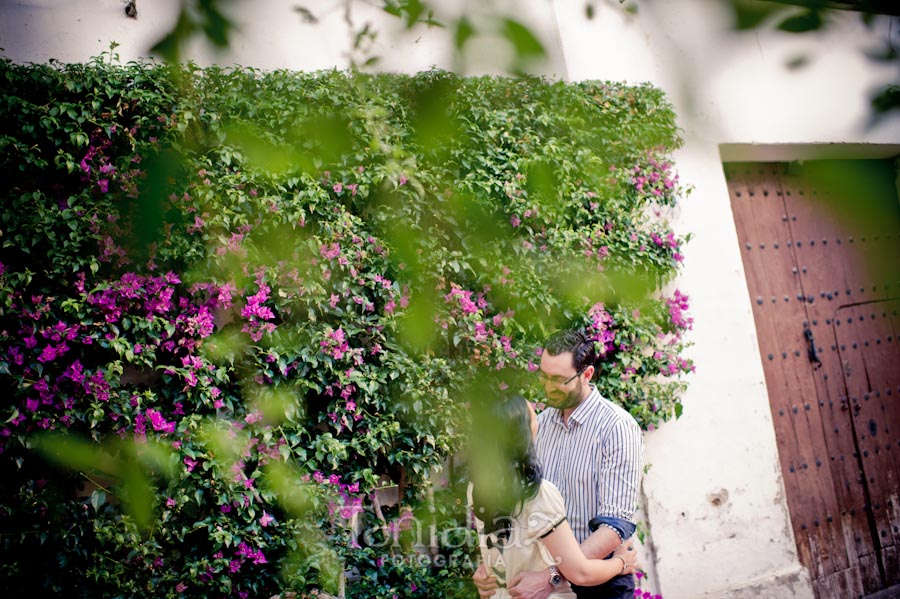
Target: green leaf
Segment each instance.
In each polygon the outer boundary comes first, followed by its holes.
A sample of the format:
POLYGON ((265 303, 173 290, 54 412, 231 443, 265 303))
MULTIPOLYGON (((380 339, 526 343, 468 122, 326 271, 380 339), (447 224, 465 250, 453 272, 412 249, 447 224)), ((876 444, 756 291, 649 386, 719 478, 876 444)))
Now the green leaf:
POLYGON ((194 32, 196 28, 186 9, 183 7, 179 14, 175 27, 161 39, 154 44, 150 49, 150 53, 157 55, 167 62, 173 64, 179 64, 182 53, 182 49, 194 32))
POLYGON ((734 15, 734 28, 739 31, 757 28, 771 16, 777 13, 782 12, 788 7, 774 3, 766 2, 760 2, 757 0, 730 0, 730 4, 734 15))
POLYGON ((792 33, 804 33, 817 30, 823 27, 824 23, 822 16, 819 10, 810 10, 803 14, 790 17, 784 20, 778 25, 778 29, 784 31, 792 33))
POLYGON ((461 51, 469 40, 475 35, 475 30, 470 20, 463 16, 456 22, 454 37, 454 44, 457 50, 461 51))
POLYGON ((519 59, 532 59, 544 57, 546 53, 543 45, 529 28, 514 19, 507 18, 503 20, 501 34, 512 44, 516 54, 519 59))
POLYGON ((101 506, 105 503, 106 499, 106 494, 102 490, 96 489, 91 492, 90 497, 90 503, 93 508, 95 512, 98 512, 101 506))

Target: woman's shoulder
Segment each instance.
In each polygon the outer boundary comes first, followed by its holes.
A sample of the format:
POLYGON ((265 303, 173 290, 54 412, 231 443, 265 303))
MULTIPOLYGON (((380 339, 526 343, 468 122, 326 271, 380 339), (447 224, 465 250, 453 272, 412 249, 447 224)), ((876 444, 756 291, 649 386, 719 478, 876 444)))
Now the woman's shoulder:
POLYGON ((561 499, 561 494, 557 487, 553 483, 544 477, 541 482, 538 494, 542 494, 552 496, 559 496, 561 499))
POLYGON ((564 501, 557 487, 550 481, 544 479, 541 483, 538 492, 530 503, 532 513, 536 511, 542 511, 546 513, 553 513, 560 512, 565 513, 564 501))
POLYGON ((523 514, 525 518, 523 523, 529 537, 538 537, 542 536, 557 526, 561 520, 565 518, 565 506, 562 496, 554 484, 545 479, 541 483, 538 493, 528 504, 523 514))

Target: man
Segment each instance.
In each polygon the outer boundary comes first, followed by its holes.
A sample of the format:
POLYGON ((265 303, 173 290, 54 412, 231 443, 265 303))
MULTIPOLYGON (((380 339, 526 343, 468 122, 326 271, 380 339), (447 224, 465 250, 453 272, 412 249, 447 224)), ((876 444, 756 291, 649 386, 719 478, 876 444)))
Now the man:
MULTIPOLYGON (((565 501, 568 521, 586 556, 593 558, 605 558, 635 531, 634 516, 642 467, 642 435, 639 425, 627 411, 603 398, 591 383, 597 358, 594 343, 579 331, 558 331, 547 340, 541 357, 539 373, 549 407, 540 414, 536 445, 544 476, 557 486, 565 501)), ((518 599, 546 599, 561 582, 559 571, 551 568, 543 571, 522 573, 509 581, 508 591, 511 597, 518 599)), ((597 587, 573 587, 579 599, 633 599, 634 581, 631 575, 623 575, 597 587)), ((480 566, 472 577, 482 598, 491 597, 497 588, 496 580, 480 566)))

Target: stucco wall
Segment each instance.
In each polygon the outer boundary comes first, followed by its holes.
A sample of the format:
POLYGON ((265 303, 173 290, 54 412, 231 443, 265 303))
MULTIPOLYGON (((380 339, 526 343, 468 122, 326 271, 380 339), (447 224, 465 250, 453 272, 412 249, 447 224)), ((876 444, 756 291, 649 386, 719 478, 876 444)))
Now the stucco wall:
MULTIPOLYGON (((452 29, 419 25, 409 31, 401 22, 365 1, 220 0, 220 4, 236 25, 226 50, 215 48, 199 36, 189 45, 184 55, 201 65, 232 64, 268 69, 313 70, 350 67, 351 61, 361 64, 372 55, 380 57, 375 69, 412 73, 436 67, 471 74, 502 73, 508 70, 513 52, 496 32, 498 15, 511 15, 536 32, 547 50, 549 60, 531 66, 530 72, 556 78, 566 78, 553 6, 546 1, 497 0, 489 4, 475 0, 442 0, 438 5, 437 20, 450 20, 465 12, 482 32, 461 57, 453 56, 452 29), (368 22, 378 34, 374 41, 364 43, 361 50, 353 50, 354 35, 368 22), (306 7, 316 22, 311 22, 295 8, 306 7)), ((123 0, 3 0, 0 4, 0 45, 4 55, 17 62, 45 62, 51 59, 79 63, 108 50, 113 40, 122 63, 148 56, 151 47, 176 24, 181 0, 136 0, 137 18, 126 17, 123 0)))
MULTIPOLYGON (((721 143, 735 156, 756 151, 759 157, 799 157, 797 146, 772 147, 776 144, 879 144, 900 142, 900 118, 867 130, 867 94, 876 83, 888 81, 894 73, 865 59, 860 49, 874 37, 851 12, 838 20, 832 33, 798 36, 764 32, 737 35, 727 29, 728 15, 715 0, 641 1, 638 15, 629 15, 614 2, 595 2, 595 18, 585 18, 583 1, 509 0, 515 15, 536 29, 549 51, 549 60, 534 71, 556 78, 649 81, 669 92, 681 119, 686 145, 676 156, 681 178, 696 188, 677 216, 676 228, 695 235, 685 250, 685 270, 676 284, 691 297, 695 321, 691 354, 698 366, 686 398, 683 418, 647 435, 646 517, 649 525, 648 559, 655 554, 650 587, 671 599, 730 597, 778 598, 812 597, 807 575, 797 560, 783 489, 756 335, 723 172, 721 143), (784 64, 803 53, 811 59, 806 67, 790 72, 784 64)), ((82 61, 107 49, 113 39, 124 62, 141 56, 175 22, 177 0, 138 1, 138 19, 125 18, 120 0, 9 0, 0 4, 0 46, 13 61, 82 61)), ((306 3, 320 20, 317 25, 306 24, 286 0, 235 2, 234 15, 240 26, 227 53, 216 54, 199 41, 189 54, 199 62, 308 70, 347 66, 351 58, 350 30, 340 2, 306 3)), ((382 69, 412 72, 436 66, 470 73, 501 72, 510 56, 500 41, 479 42, 462 59, 453 55, 447 30, 418 27, 408 33, 359 1, 349 16, 356 25, 372 19, 381 33, 374 46, 382 69)), ((484 11, 483 2, 441 2, 443 11, 484 11)))

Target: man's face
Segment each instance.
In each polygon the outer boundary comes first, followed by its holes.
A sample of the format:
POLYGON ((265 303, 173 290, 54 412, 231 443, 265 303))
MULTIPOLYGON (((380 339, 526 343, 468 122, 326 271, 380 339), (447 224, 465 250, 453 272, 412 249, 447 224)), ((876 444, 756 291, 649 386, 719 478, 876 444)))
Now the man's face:
POLYGON ((587 370, 579 375, 573 364, 573 353, 565 352, 555 356, 551 355, 545 351, 541 356, 539 377, 547 399, 548 406, 563 410, 577 405, 582 399, 587 370))

